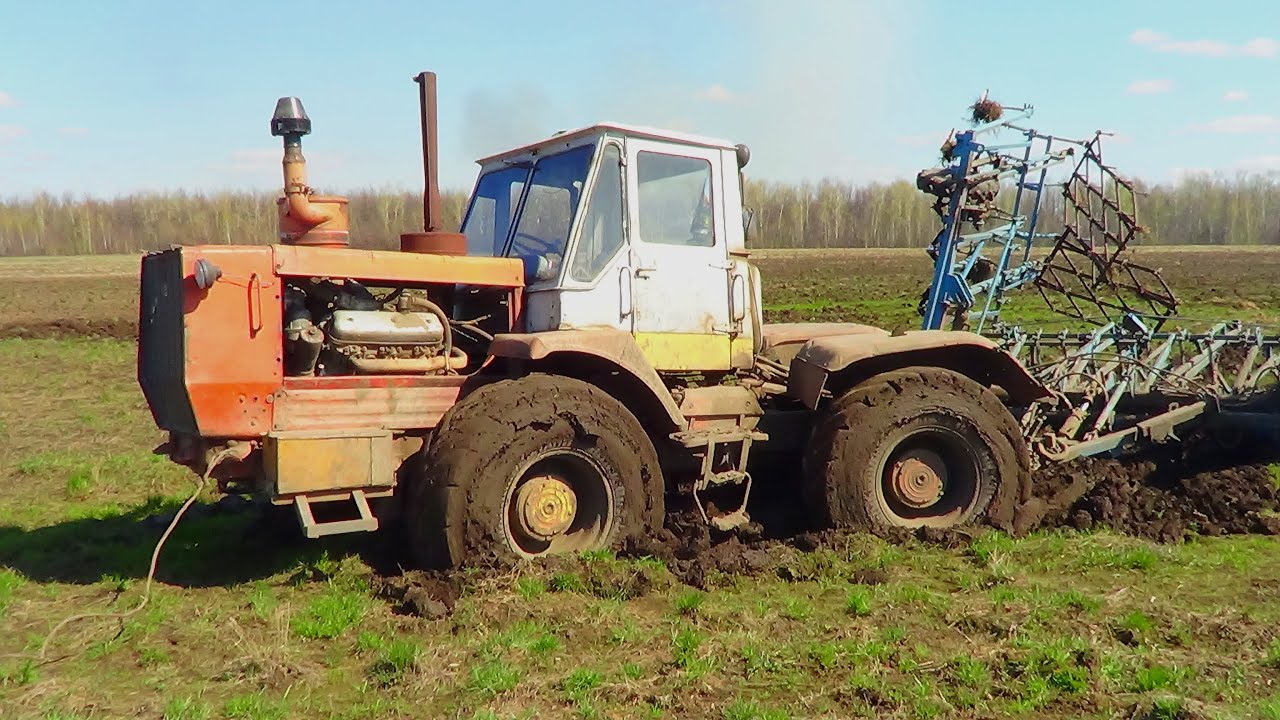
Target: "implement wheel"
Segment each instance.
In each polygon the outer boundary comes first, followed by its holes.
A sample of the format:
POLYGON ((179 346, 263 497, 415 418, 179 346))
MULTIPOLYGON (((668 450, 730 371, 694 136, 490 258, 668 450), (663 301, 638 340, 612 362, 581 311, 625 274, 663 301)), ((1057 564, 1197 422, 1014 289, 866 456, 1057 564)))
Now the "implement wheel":
POLYGON ((559 376, 533 375, 483 386, 450 409, 432 439, 417 486, 409 492, 405 520, 411 546, 418 563, 431 567, 450 567, 473 562, 507 562, 618 546, 625 538, 662 527, 664 510, 662 478, 655 447, 631 412, 611 395, 583 381, 559 376))
POLYGON ((1030 460, 1027 448, 1013 416, 990 390, 957 373, 937 368, 911 368, 871 378, 834 401, 815 427, 804 461, 806 505, 812 520, 820 527, 890 528, 953 527, 980 519, 996 497, 1019 488, 1029 477, 1030 460))

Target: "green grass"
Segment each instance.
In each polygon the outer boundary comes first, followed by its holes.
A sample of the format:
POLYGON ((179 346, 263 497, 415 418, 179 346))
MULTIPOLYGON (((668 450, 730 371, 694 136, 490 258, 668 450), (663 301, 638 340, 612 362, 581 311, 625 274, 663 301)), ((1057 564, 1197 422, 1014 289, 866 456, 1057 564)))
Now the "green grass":
POLYGON ((707 598, 704 592, 693 590, 688 590, 677 594, 674 605, 677 612, 683 615, 692 615, 696 614, 707 598))
POLYGON ((264 693, 251 693, 235 696, 228 700, 224 705, 223 716, 229 720, 283 720, 288 717, 288 706, 285 702, 268 698, 264 693))
POLYGON ((208 704, 194 697, 189 696, 170 700, 164 705, 163 720, 208 720, 211 716, 211 710, 208 704))
POLYGON ((491 660, 478 665, 472 668, 468 685, 469 689, 483 696, 490 697, 496 697, 513 689, 517 686, 523 675, 521 671, 496 660, 491 660))
POLYGON ((1132 689, 1138 692, 1148 692, 1174 688, 1186 674, 1175 667, 1160 665, 1153 665, 1148 667, 1139 668, 1135 673, 1132 689))
POLYGON ((864 617, 870 615, 873 609, 872 593, 867 588, 861 587, 855 587, 849 590, 845 600, 845 609, 848 614, 857 617, 864 617))
POLYGON ((302 638, 311 639, 329 639, 337 637, 359 622, 366 610, 368 598, 360 593, 333 588, 311 601, 303 613, 294 618, 292 626, 295 633, 302 638))
POLYGON ((389 686, 399 682, 414 669, 422 650, 418 643, 405 638, 396 638, 385 644, 380 650, 378 659, 374 662, 369 671, 369 676, 374 683, 381 686, 389 686))
POLYGON ((722 716, 725 720, 788 720, 791 716, 785 711, 761 706, 754 702, 736 700, 724 708, 722 716))

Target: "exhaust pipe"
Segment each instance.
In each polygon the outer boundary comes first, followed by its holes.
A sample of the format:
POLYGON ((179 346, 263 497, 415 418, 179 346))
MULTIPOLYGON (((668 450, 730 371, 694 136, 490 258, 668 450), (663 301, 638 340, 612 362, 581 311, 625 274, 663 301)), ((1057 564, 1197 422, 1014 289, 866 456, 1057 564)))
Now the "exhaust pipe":
POLYGON ((436 89, 436 73, 423 71, 412 79, 419 85, 419 100, 421 120, 424 179, 423 216, 423 232, 401 234, 401 250, 405 252, 451 255, 466 255, 466 239, 462 233, 441 231, 440 225, 442 212, 438 176, 436 89))

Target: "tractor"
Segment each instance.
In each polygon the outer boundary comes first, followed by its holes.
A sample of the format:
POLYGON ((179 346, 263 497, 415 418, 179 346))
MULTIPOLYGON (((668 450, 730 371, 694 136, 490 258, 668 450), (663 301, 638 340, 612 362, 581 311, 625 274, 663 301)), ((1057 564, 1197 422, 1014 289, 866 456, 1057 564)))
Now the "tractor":
POLYGON ((400 236, 400 251, 351 248, 346 199, 313 193, 300 147, 312 124, 296 97, 279 100, 270 128, 283 141, 284 194, 278 199, 279 233, 275 244, 185 245, 146 255, 141 262, 138 379, 156 422, 170 437, 157 451, 217 481, 220 492, 257 495, 292 513, 308 537, 385 529, 394 514, 417 564, 441 568, 488 560, 514 561, 613 547, 661 530, 669 501, 689 502, 705 522, 725 533, 747 524, 755 457, 774 457, 767 483, 818 527, 941 528, 984 522, 1005 525, 1029 486, 1032 460, 1014 414, 1047 393, 1019 362, 984 336, 960 331, 893 332, 853 323, 764 323, 759 272, 749 260, 742 179, 751 154, 745 144, 605 121, 483 158, 459 233, 440 229, 434 73, 418 74, 426 183, 423 231, 400 236))

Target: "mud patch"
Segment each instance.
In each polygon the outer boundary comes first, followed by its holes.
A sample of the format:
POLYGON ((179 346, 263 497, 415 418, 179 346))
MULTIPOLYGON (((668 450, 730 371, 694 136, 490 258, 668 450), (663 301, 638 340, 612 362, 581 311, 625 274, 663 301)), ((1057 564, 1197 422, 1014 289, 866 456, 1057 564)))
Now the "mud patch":
POLYGON ((392 577, 374 576, 374 595, 393 603, 396 613, 432 619, 441 619, 451 614, 462 592, 461 579, 455 575, 415 571, 392 577))

